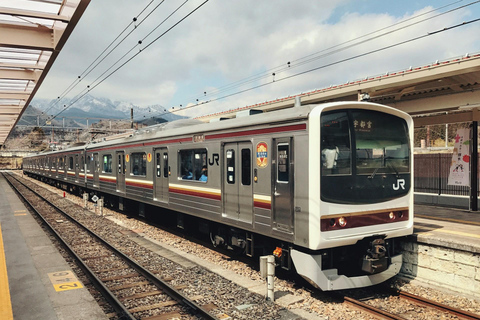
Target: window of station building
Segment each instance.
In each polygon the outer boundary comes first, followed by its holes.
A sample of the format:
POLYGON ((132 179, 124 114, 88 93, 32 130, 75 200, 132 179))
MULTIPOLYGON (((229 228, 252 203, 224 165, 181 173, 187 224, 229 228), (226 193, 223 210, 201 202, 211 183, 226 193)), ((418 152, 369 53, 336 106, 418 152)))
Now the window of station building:
POLYGON ((136 176, 146 176, 146 170, 147 156, 145 152, 140 152, 142 153, 132 153, 130 156, 131 167, 130 168, 130 174, 136 176))
POLYGON ((202 174, 202 170, 207 168, 207 149, 194 149, 192 150, 180 150, 178 156, 179 156, 178 163, 179 163, 178 174, 179 178, 185 180, 195 180, 199 181, 205 171, 202 174))
POLYGON ((112 171, 112 155, 108 154, 103 156, 103 172, 106 173, 111 173, 112 171))

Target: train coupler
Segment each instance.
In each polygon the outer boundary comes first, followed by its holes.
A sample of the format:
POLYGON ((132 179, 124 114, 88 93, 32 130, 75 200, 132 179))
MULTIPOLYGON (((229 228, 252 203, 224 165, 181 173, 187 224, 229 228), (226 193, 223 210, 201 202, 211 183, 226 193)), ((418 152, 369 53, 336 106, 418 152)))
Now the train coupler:
POLYGON ((367 250, 367 254, 363 256, 362 265, 362 271, 363 271, 369 274, 374 274, 379 273, 387 269, 389 262, 389 258, 387 255, 387 250, 386 245, 384 239, 376 239, 371 241, 368 249, 367 250))

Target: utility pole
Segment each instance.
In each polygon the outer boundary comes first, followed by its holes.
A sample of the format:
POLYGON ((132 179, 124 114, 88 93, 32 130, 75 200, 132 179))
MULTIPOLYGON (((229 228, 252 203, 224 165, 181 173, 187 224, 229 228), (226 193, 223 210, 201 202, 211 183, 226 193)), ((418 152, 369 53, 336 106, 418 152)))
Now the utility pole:
POLYGON ((133 129, 133 108, 131 108, 131 114, 130 112, 131 120, 131 129, 133 129))

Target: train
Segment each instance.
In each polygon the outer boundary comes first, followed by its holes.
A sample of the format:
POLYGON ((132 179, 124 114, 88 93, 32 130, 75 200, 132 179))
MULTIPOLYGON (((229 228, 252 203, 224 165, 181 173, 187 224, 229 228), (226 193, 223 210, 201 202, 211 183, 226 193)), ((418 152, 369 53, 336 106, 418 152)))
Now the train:
POLYGON ((251 257, 269 254, 275 256, 276 267, 296 272, 314 286, 325 291, 366 287, 386 281, 399 273, 402 265, 400 241, 413 232, 413 121, 409 115, 399 110, 375 103, 354 101, 304 105, 268 112, 252 109, 239 112, 235 118, 204 122, 193 119, 183 119, 148 127, 123 135, 107 137, 100 141, 25 157, 23 161, 23 173, 79 195, 87 193, 102 198, 105 206, 147 218, 172 216, 178 228, 193 227, 210 239, 214 246, 229 248, 251 257))

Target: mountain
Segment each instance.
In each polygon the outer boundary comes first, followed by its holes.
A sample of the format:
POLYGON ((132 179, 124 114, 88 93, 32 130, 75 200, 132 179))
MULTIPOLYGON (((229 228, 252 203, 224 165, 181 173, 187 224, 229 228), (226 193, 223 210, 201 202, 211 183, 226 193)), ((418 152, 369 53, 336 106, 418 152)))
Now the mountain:
POLYGON ((121 101, 112 101, 107 98, 100 98, 90 95, 86 95, 72 104, 73 101, 69 99, 64 99, 59 102, 57 100, 37 99, 33 99, 31 105, 36 108, 49 115, 57 115, 56 118, 60 122, 63 117, 85 125, 88 117, 90 123, 95 122, 101 119, 130 119, 130 112, 133 107, 135 121, 141 121, 150 118, 161 118, 167 121, 171 121, 185 118, 187 117, 180 116, 167 112, 163 106, 159 105, 154 105, 143 107, 135 105, 129 102, 121 101), (62 111, 65 107, 71 105, 71 106, 62 111))

